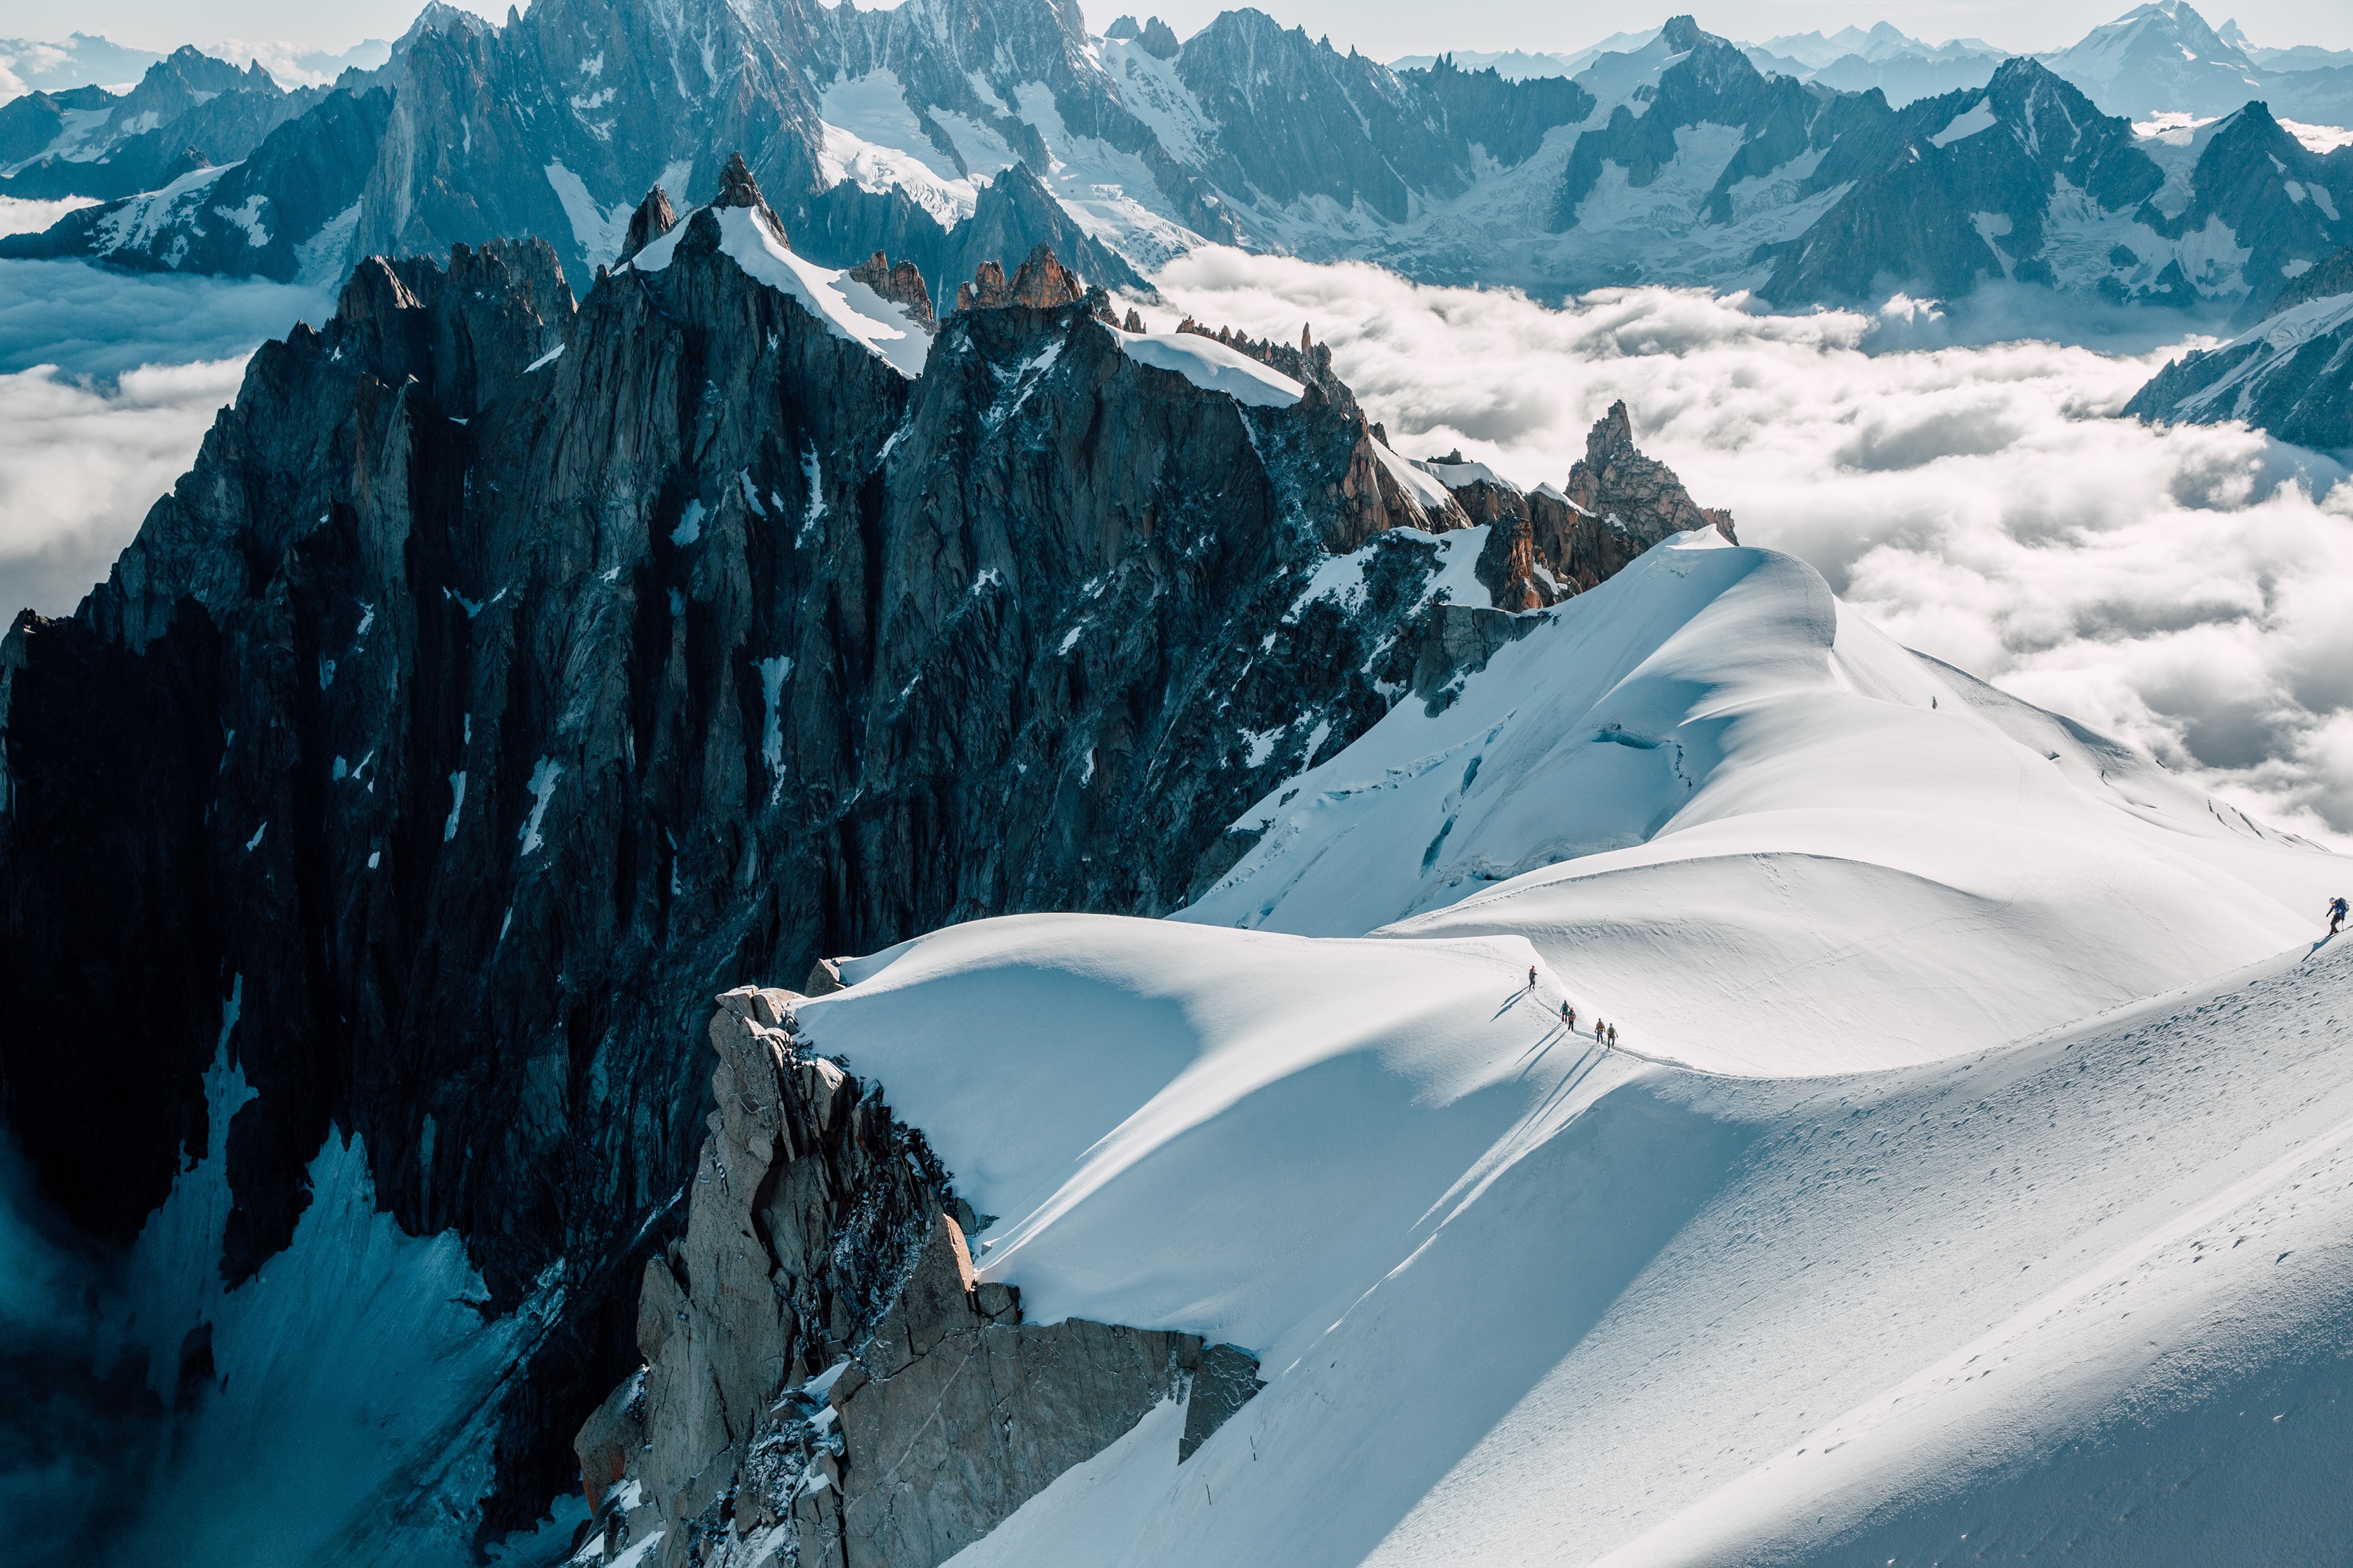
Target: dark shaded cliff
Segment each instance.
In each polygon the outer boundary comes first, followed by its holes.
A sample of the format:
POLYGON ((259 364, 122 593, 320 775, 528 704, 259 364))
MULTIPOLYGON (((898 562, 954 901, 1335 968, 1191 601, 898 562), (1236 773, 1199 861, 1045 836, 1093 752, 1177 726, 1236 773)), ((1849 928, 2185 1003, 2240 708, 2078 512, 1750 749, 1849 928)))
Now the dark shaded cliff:
POLYGON ((198 1077, 225 1040, 258 1094, 229 1126, 226 1278, 246 1279, 285 1242, 309 1199, 302 1171, 332 1128, 364 1137, 380 1199, 412 1233, 458 1229, 503 1313, 554 1269, 568 1305, 510 1398, 486 1531, 512 1527, 574 1482, 565 1442, 633 1358, 636 1277, 691 1171, 705 1089, 682 1044, 716 990, 977 915, 1043 907, 1162 913, 1238 854, 1226 825, 1299 761, 1303 739, 1254 757, 1244 735, 1319 714, 1343 745, 1415 684, 1439 550, 1391 524, 1457 525, 1407 498, 1322 352, 1296 356, 1307 387, 1291 405, 1249 406, 1127 354, 1102 304, 1046 255, 940 331, 914 379, 719 249, 721 212, 702 209, 671 240, 667 266, 603 276, 576 312, 554 254, 535 244, 361 266, 329 325, 265 347, 195 463, 74 618, 20 617, 0 654, 0 993, 14 1024, 0 1047, 7 1112, 48 1186, 85 1226, 127 1239, 207 1135, 198 1077), (1364 603, 1299 602, 1314 562, 1375 542, 1364 603))

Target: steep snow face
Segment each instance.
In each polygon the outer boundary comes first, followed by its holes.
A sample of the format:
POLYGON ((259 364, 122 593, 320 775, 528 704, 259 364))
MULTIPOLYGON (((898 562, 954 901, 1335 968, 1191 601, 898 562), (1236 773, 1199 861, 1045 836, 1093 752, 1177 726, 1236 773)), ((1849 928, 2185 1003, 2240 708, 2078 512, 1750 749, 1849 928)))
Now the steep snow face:
MULTIPOLYGON (((532 1349, 562 1291, 553 1279, 520 1313, 491 1320, 481 1311, 489 1294, 455 1232, 411 1237, 378 1205, 364 1143, 332 1132, 308 1169, 309 1202, 289 1247, 254 1279, 227 1289, 221 1279, 222 1237, 231 1206, 226 1149, 232 1118, 254 1093, 229 1058, 237 1023, 234 992, 222 1031, 221 1056, 206 1078, 210 1136, 147 1225, 101 1305, 100 1342, 129 1366, 142 1358, 164 1415, 156 1471, 141 1477, 140 1506, 110 1513, 121 1534, 91 1549, 110 1563, 169 1559, 200 1566, 268 1561, 453 1564, 469 1560, 473 1517, 460 1500, 480 1497, 491 1479, 498 1389, 532 1349)), ((559 1500, 559 1519, 577 1521, 583 1508, 559 1500)))
POLYGON ((1287 407, 1298 403, 1305 391, 1299 383, 1228 346, 1196 333, 1118 333, 1119 347, 1127 357, 1159 369, 1175 372, 1203 390, 1225 393, 1245 405, 1287 407))
MULTIPOLYGON (((920 375, 930 352, 931 335, 909 318, 903 306, 884 299, 841 269, 822 268, 792 252, 749 207, 727 207, 716 211, 722 237, 720 248, 750 277, 796 299, 839 337, 860 343, 910 379, 920 375)), ((650 273, 669 267, 695 212, 691 213, 626 264, 650 273)))
POLYGON ((1820 1072, 1886 1066, 1979 1048, 2275 952, 2306 927, 2345 863, 2189 792, 2147 759, 1905 651, 1837 603, 1816 573, 1795 559, 1694 531, 1655 549, 1612 581, 1556 608, 1439 713, 1405 702, 1345 751, 1276 788, 1237 825, 1264 835, 1230 874, 1176 919, 1309 935, 1524 936, 1644 1051, 1728 1073, 1820 1072))
POLYGON ((964 134, 955 136, 963 170, 931 143, 907 105, 900 78, 889 70, 874 70, 856 79, 842 78, 827 89, 819 102, 823 127, 821 170, 831 183, 852 182, 870 192, 899 188, 944 226, 973 216, 980 186, 1017 159, 1002 137, 959 116, 947 116, 964 134))

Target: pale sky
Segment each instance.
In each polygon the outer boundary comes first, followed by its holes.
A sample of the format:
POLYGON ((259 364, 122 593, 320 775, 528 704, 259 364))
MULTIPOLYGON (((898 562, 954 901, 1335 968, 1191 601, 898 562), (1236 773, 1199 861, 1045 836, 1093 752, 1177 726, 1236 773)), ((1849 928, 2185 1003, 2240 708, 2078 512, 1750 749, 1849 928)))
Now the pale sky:
MULTIPOLYGON (((1577 48, 1614 32, 1651 26, 1687 7, 1709 31, 1746 39, 1889 20, 1907 33, 1933 40, 1972 35, 2010 49, 2060 47, 2128 8, 2133 0, 1747 0, 1715 6, 1694 0, 1637 8, 1565 6, 1544 0, 1478 0, 1435 9, 1417 0, 1258 0, 1277 19, 1381 58, 1450 48, 1559 50, 1577 48)), ((228 38, 280 39, 340 49, 368 37, 396 37, 420 8, 415 0, 341 0, 330 8, 311 0, 79 0, 67 8, 51 0, 0 0, 0 37, 46 40, 77 29, 153 49, 228 38)), ((2353 47, 2353 5, 2337 0, 2218 0, 2203 12, 2217 26, 2233 15, 2257 44, 2353 47)), ((1138 16, 1155 7, 1182 37, 1194 32, 1233 0, 1144 0, 1138 16)), ((1091 26, 1099 29, 1119 13, 1120 5, 1081 0, 1091 26)), ((504 0, 459 0, 469 8, 500 19, 505 16, 504 0)))

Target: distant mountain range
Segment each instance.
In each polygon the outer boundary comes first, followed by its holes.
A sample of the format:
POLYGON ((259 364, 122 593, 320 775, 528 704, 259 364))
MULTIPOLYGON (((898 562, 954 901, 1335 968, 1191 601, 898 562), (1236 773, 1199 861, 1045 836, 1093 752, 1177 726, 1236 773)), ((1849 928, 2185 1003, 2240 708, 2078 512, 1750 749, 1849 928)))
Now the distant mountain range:
POLYGON ((1736 45, 1682 17, 1540 71, 1533 55, 1466 69, 1465 56, 1396 69, 1240 9, 1181 41, 1159 18, 1118 17, 1099 37, 1058 0, 914 0, 888 13, 814 4, 544 0, 501 27, 436 3, 374 69, 345 69, 332 88, 296 89, 185 49, 153 64, 132 92, 33 92, 0 108, 0 195, 100 198, 45 233, 0 240, 0 255, 88 258, 121 267, 333 280, 360 255, 419 253, 531 234, 553 242, 576 288, 618 254, 628 216, 649 187, 705 189, 729 153, 743 151, 803 253, 840 267, 883 249, 937 282, 1046 241, 1092 281, 1133 288, 1166 258, 1205 242, 1383 265, 1424 281, 1517 286, 1542 295, 1647 282, 1749 289, 1783 307, 1867 300, 1901 287, 1952 298, 1997 279, 2122 301, 2221 305, 2254 320, 2292 279, 2353 241, 2353 151, 2309 123, 2353 70, 2295 50, 2293 70, 2258 63, 2177 0, 2142 7, 2054 57, 1994 61, 1977 39, 1927 47, 1888 26, 1736 45), (1856 72, 1976 77, 1910 100, 1856 72))
MULTIPOLYGON (((98 84, 125 90, 166 56, 149 50, 120 45, 106 38, 76 32, 60 43, 0 38, 0 103, 31 91, 62 92, 98 84)), ((386 62, 392 47, 383 39, 369 39, 340 52, 277 41, 227 40, 207 47, 202 51, 225 60, 259 62, 283 88, 328 86, 347 68, 374 68, 386 62)))
MULTIPOLYGON (((2340 125, 2353 116, 2353 49, 2257 47, 2233 20, 2213 28, 2183 0, 2156 0, 2094 30, 2074 46, 2034 57, 2082 89, 2102 111, 2139 120, 2171 112, 2209 119, 2257 99, 2284 119, 2340 125)), ((1893 107, 1960 88, 1982 86, 2010 51, 1975 37, 1929 43, 1883 21, 1871 27, 1788 35, 1738 46, 1761 70, 1853 93, 1880 88, 1893 107)), ((1579 75, 1605 53, 1637 51, 1659 36, 1656 29, 1617 34, 1588 48, 1570 53, 1456 51, 1449 57, 1460 69, 1494 68, 1508 79, 1579 75)), ((1398 69, 1429 68, 1440 56, 1419 54, 1391 62, 1398 69)))
MULTIPOLYGON (((1934 45, 1907 36, 1883 21, 1867 30, 1851 26, 1827 36, 1818 31, 1738 45, 1760 70, 1856 93, 1878 87, 1894 108, 1938 92, 1984 84, 2007 52, 1978 38, 1964 38, 1934 45)), ((1465 71, 1493 68, 1511 80, 1549 76, 1574 78, 1592 67, 1604 54, 1637 52, 1659 37, 1662 28, 1619 33, 1588 48, 1569 53, 1532 53, 1525 51, 1457 51, 1446 56, 1409 56, 1391 62, 1395 69, 1428 69, 1443 58, 1465 71)))

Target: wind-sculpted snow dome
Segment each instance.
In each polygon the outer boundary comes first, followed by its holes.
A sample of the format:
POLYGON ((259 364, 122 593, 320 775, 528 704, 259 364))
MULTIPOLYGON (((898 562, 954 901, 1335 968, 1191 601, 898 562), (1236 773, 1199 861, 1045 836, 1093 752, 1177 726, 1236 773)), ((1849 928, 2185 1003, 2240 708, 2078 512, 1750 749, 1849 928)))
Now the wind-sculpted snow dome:
POLYGON ((2313 1468, 2348 1436, 2337 1362, 2314 1371, 2293 1348, 2337 1310, 2353 1198, 2353 1070, 2337 1063, 2348 960, 2308 946, 2312 916, 2346 862, 2195 796, 2146 759, 1896 647, 1793 559, 1688 532, 1554 611, 1442 706, 1412 700, 1245 816, 1264 835, 1230 874, 1176 921, 1032 914, 954 927, 839 966, 847 990, 797 1005, 804 1044, 886 1088, 980 1212, 979 1277, 1018 1285, 1030 1317, 1174 1325, 1257 1354, 1268 1388, 1179 1468, 1171 1404, 954 1558, 960 1564, 1875 1561, 2067 1539, 2101 1562, 2200 1561, 2198 1544, 2295 1538, 2279 1497, 2337 1495, 2313 1468), (2198 1434, 2232 1420, 2261 1434, 2219 1451, 2198 1434), (2194 1500, 2170 1489, 2176 1468, 2211 1467, 2194 1500), (2274 1442, 2290 1387, 2303 1431, 2274 1442))
POLYGON ((1695 531, 1669 542, 1503 653, 1439 715, 1405 703, 1347 751, 1280 787, 1242 819, 1266 830, 1255 851, 1179 919, 1313 934, 1514 935, 1533 942, 1582 1001, 1641 1020, 1642 1047, 1717 1071, 1778 1074, 1886 1067, 1979 1048, 2277 952, 2304 931, 2343 862, 2187 789, 2147 758, 1901 647, 1843 605, 1803 562, 1695 531))

